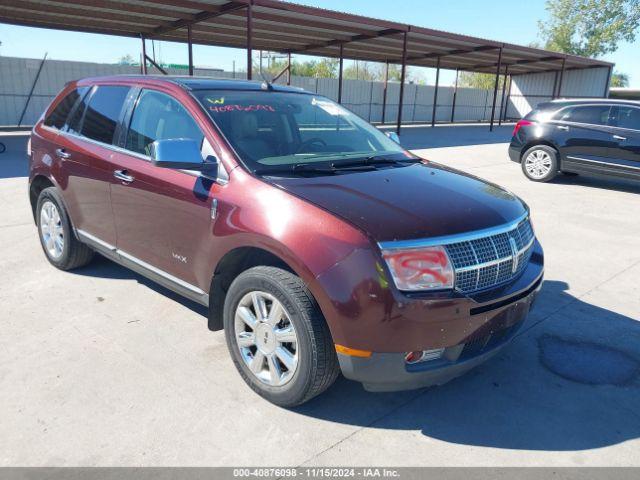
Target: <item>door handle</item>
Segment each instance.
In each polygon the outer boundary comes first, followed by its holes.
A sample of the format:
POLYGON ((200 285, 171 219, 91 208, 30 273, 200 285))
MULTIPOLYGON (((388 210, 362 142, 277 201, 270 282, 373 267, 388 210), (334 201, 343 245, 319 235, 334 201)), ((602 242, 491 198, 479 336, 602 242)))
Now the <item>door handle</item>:
POLYGON ((563 126, 559 125, 558 127, 557 125, 557 129, 565 131, 568 131, 569 129, 569 127, 567 126, 563 126))
POLYGON ((121 180, 121 181, 126 183, 130 183, 134 181, 134 177, 130 175, 128 175, 126 170, 115 170, 113 174, 115 178, 121 180))
POLYGON ((69 159, 71 156, 71 154, 67 152, 62 148, 59 148, 55 150, 56 155, 60 158, 65 159, 69 159))
POLYGON ((627 140, 627 138, 622 136, 617 135, 613 135, 613 138, 617 140, 623 141, 627 140))

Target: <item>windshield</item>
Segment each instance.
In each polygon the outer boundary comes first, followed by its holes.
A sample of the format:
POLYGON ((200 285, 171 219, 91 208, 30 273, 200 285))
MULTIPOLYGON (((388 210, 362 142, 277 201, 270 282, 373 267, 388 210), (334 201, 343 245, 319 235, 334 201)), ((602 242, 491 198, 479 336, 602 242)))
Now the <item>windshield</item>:
POLYGON ((195 95, 231 145, 250 169, 261 173, 291 169, 300 165, 313 168, 315 164, 383 157, 392 160, 414 158, 380 131, 338 104, 324 97, 306 94, 265 91, 216 91, 195 91, 195 95))

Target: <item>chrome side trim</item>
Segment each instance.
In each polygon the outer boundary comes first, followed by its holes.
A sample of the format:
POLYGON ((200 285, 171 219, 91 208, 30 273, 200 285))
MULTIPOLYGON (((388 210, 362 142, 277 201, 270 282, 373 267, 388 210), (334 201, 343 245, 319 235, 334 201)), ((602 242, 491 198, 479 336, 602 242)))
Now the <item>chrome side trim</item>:
POLYGON ((530 212, 526 212, 518 218, 506 224, 495 227, 459 234, 422 239, 394 241, 378 242, 380 249, 384 251, 402 249, 414 249, 435 246, 442 246, 460 242, 464 242, 508 232, 514 229, 523 221, 528 218, 530 212))
POLYGON ((581 162, 601 164, 604 165, 611 167, 616 167, 640 170, 640 167, 638 167, 622 164, 617 164, 606 162, 587 159, 581 158, 582 157, 567 156, 567 159, 579 161, 581 162))
POLYGON ((116 247, 102 240, 87 232, 80 229, 77 229, 76 231, 79 237, 83 238, 91 243, 94 243, 109 251, 116 252, 116 247))
POLYGON ((118 254, 125 259, 130 261, 162 277, 179 286, 199 295, 205 295, 205 292, 197 287, 182 280, 135 257, 121 250, 117 250, 118 254))
POLYGON ((208 294, 199 288, 172 275, 125 252, 85 231, 78 229, 76 234, 88 243, 93 244, 113 254, 131 262, 177 286, 201 297, 208 297, 208 294))

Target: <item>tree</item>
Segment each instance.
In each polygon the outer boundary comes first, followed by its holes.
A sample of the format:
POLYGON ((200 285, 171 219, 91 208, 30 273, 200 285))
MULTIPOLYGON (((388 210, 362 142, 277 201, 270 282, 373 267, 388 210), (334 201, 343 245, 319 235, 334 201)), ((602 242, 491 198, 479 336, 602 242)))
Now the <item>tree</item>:
POLYGON ((370 63, 365 61, 363 62, 356 60, 353 64, 345 68, 344 67, 343 75, 345 79, 355 79, 371 81, 378 80, 379 78, 379 72, 374 69, 370 63))
MULTIPOLYGON (((406 67, 406 77, 405 81, 408 82, 423 85, 427 85, 427 81, 417 68, 411 67, 406 67)), ((390 63, 389 65, 388 80, 398 82, 401 80, 401 64, 390 63)), ((384 81, 385 71, 385 65, 381 64, 374 79, 377 81, 384 81)))
POLYGON ((626 73, 616 72, 612 75, 610 85, 612 87, 628 87, 629 85, 629 77, 626 73))
MULTIPOLYGON (((474 88, 478 89, 491 90, 495 88, 495 74, 468 72, 460 72, 459 77, 459 85, 462 87, 474 88)), ((501 88, 504 76, 499 76, 499 88, 501 88)))
MULTIPOLYGON (((291 67, 291 75, 296 76, 319 78, 338 78, 339 60, 332 58, 325 58, 318 60, 301 61, 293 60, 291 67)), ((384 81, 385 64, 362 61, 355 61, 344 67, 343 74, 344 79, 356 79, 370 81, 384 81)), ((286 59, 273 58, 268 63, 263 65, 263 72, 266 78, 273 78, 284 70, 287 64, 286 59)), ((406 76, 406 81, 419 84, 426 85, 427 81, 417 68, 407 67, 406 76)), ((401 73, 401 66, 397 64, 389 64, 389 81, 400 81, 401 73)), ((254 72, 258 74, 257 69, 254 65, 254 72)))
POLYGON ((138 62, 129 54, 127 54, 123 56, 118 60, 117 64, 122 65, 138 65, 138 62))
MULTIPOLYGON (((338 60, 326 58, 318 61, 314 60, 301 62, 296 61, 292 61, 291 70, 291 74, 295 76, 300 76, 318 78, 333 78, 337 77, 338 65, 338 60)), ((287 60, 273 59, 268 66, 263 66, 263 73, 268 77, 274 77, 280 73, 287 65, 287 60)))
POLYGON ((616 51, 621 41, 634 42, 640 22, 640 0, 547 0, 546 6, 550 19, 538 22, 545 48, 560 52, 589 57, 597 57, 616 51))
MULTIPOLYGON (((389 64, 389 68, 388 79, 391 81, 397 81, 399 82, 401 78, 401 65, 397 64, 389 64)), ((384 70, 385 66, 382 67, 381 76, 381 80, 384 81, 384 70)))

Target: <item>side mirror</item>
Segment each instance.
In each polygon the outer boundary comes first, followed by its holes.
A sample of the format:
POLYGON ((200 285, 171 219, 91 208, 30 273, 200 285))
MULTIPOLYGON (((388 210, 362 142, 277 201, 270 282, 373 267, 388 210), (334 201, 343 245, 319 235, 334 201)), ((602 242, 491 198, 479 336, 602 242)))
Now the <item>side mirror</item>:
POLYGON ((179 138, 178 139, 155 140, 150 146, 150 154, 153 164, 158 167, 165 168, 189 170, 196 170, 211 173, 217 172, 218 161, 212 156, 207 157, 207 161, 203 161, 202 154, 199 143, 192 139, 179 138))
POLYGON ((397 133, 393 131, 388 131, 384 133, 387 137, 396 143, 400 144, 400 139, 397 133))

